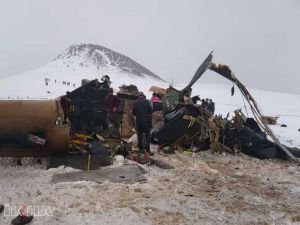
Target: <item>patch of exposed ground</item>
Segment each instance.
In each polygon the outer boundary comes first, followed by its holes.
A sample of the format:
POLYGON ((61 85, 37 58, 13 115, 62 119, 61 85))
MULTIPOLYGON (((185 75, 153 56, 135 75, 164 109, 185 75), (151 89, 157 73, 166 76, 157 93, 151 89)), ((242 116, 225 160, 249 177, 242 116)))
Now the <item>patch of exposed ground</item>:
MULTIPOLYGON (((289 162, 274 160, 260 160, 243 155, 238 156, 213 154, 206 152, 200 154, 193 158, 182 154, 166 155, 157 155, 156 157, 172 164, 176 168, 172 170, 163 170, 156 167, 146 166, 148 182, 144 183, 126 184, 106 182, 101 184, 83 181, 52 184, 51 179, 53 174, 74 171, 70 168, 60 168, 48 170, 35 166, 26 165, 21 167, 0 166, 0 203, 18 206, 22 204, 41 206, 51 206, 52 216, 35 217, 32 224, 148 224, 283 224, 300 224, 300 174, 299 165, 289 162)), ((0 215, 0 224, 9 224, 12 217, 0 215)))

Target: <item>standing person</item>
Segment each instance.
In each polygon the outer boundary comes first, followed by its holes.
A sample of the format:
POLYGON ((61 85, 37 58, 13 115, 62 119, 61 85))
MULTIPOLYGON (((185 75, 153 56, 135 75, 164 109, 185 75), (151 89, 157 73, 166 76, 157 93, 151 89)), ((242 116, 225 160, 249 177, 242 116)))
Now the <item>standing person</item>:
POLYGON ((207 110, 208 103, 203 99, 201 101, 201 105, 204 110, 207 110))
POLYGON ((139 92, 139 96, 137 101, 136 102, 133 107, 132 113, 136 118, 136 125, 138 140, 138 146, 139 150, 141 153, 145 151, 151 154, 150 149, 150 134, 151 122, 152 108, 149 101, 148 101, 143 93, 144 92, 139 92), (143 140, 143 136, 145 133, 145 145, 144 147, 143 140))
POLYGON ((215 103, 211 100, 213 99, 209 99, 207 108, 211 115, 212 114, 213 115, 215 111, 215 103))
POLYGON ((212 100, 211 98, 210 100, 210 106, 211 104, 210 108, 212 113, 214 114, 215 110, 215 104, 212 100))
POLYGON ((157 111, 161 111, 162 109, 162 101, 160 95, 156 93, 153 93, 152 98, 150 100, 152 105, 153 113, 157 111))
POLYGON ((159 93, 157 93, 153 92, 152 97, 150 100, 151 101, 152 109, 152 127, 156 127, 155 126, 158 122, 163 120, 162 103, 162 99, 159 93))
POLYGON ((108 75, 104 75, 101 79, 102 82, 103 80, 104 85, 108 88, 109 88, 112 82, 110 81, 110 77, 108 75))
POLYGON ((114 89, 110 88, 108 94, 106 98, 107 104, 107 122, 113 125, 114 127, 119 129, 120 125, 120 118, 119 114, 118 109, 120 102, 120 100, 118 96, 113 94, 113 90, 114 89))

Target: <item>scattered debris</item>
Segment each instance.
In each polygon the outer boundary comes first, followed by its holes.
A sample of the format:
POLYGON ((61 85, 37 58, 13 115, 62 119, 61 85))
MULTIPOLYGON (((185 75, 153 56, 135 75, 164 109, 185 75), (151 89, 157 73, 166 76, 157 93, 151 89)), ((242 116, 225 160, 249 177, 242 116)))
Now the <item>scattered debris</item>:
POLYGON ((120 167, 108 168, 104 168, 100 170, 82 171, 59 174, 57 174, 53 175, 52 180, 53 183, 66 182, 83 181, 93 181, 97 183, 102 183, 106 181, 114 182, 119 183, 126 183, 145 182, 146 178, 143 174, 146 172, 138 166, 136 165, 124 165, 120 167))
POLYGON ((48 169, 52 168, 56 168, 60 166, 72 167, 73 168, 83 170, 95 170, 100 168, 101 167, 109 166, 113 163, 113 159, 112 156, 99 155, 95 154, 75 153, 70 153, 67 152, 63 153, 54 153, 49 157, 48 162, 48 169))
POLYGON ((175 148, 171 146, 166 146, 162 148, 162 152, 166 154, 174 154, 175 152, 175 148))
POLYGON ((149 90, 151 92, 160 94, 162 97, 166 94, 166 89, 159 87, 155 86, 151 86, 149 90))
POLYGON ((280 117, 276 116, 262 116, 262 118, 265 122, 266 123, 272 125, 276 125, 277 123, 277 119, 280 117))
POLYGON ((163 161, 163 160, 158 159, 151 157, 150 158, 150 164, 154 165, 162 169, 174 169, 175 167, 168 163, 163 161))
POLYGON ((163 101, 163 107, 164 119, 163 124, 157 124, 152 131, 152 142, 157 144, 161 147, 167 146, 175 143, 189 146, 198 145, 206 142, 209 137, 210 147, 213 152, 217 152, 228 151, 234 153, 241 151, 247 154, 260 158, 289 158, 295 161, 295 157, 284 145, 283 147, 268 126, 266 120, 270 119, 272 124, 278 118, 272 118, 263 116, 256 102, 242 83, 237 79, 228 66, 224 65, 217 65, 211 62, 212 54, 210 54, 204 62, 200 66, 190 83, 183 90, 177 90, 170 86, 166 91, 163 101), (207 105, 209 101, 203 99, 201 105, 195 104, 191 99, 192 85, 199 79, 206 69, 210 69, 235 83, 249 104, 255 118, 248 118, 239 110, 235 110, 235 115, 232 120, 228 120, 228 115, 225 119, 221 116, 213 115, 212 110, 208 110, 207 105), (268 140, 267 135, 271 138, 274 142, 268 140), (178 132, 173 132, 175 130, 178 132))
POLYGON ((23 160, 19 159, 17 161, 17 166, 22 166, 22 161, 23 160))
POLYGON ((29 223, 33 220, 33 216, 19 215, 11 221, 11 224, 14 225, 24 225, 29 223))
POLYGON ((134 85, 124 85, 118 88, 120 89, 119 92, 116 94, 121 98, 131 100, 136 100, 138 97, 138 92, 139 92, 137 87, 134 85))

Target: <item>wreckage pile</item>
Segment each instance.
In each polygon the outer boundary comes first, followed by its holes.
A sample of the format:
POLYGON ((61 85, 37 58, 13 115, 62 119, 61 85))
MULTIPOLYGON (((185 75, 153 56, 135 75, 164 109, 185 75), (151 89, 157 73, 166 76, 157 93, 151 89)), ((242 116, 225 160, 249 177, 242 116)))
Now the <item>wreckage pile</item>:
MULTIPOLYGON (((135 133, 135 119, 132 113, 133 106, 138 97, 138 88, 133 85, 123 85, 114 96, 109 76, 105 75, 101 81, 95 80, 83 80, 82 86, 53 101, 47 101, 40 103, 28 101, 3 102, 1 103, 5 109, 2 113, 6 121, 24 121, 13 125, 7 123, 5 129, 0 131, 1 155, 6 152, 1 149, 11 148, 15 150, 22 149, 12 156, 26 155, 32 156, 51 155, 50 167, 55 167, 62 164, 70 166, 79 160, 72 159, 77 155, 81 158, 79 165, 73 167, 82 169, 86 168, 91 169, 104 165, 111 164, 114 154, 121 154, 125 157, 135 158, 134 153, 135 144, 129 141, 135 133), (35 123, 28 124, 24 115, 31 119, 33 106, 35 111, 42 115, 35 115, 35 123)), ((228 66, 224 65, 219 65, 212 63, 212 52, 200 66, 188 85, 183 90, 178 90, 171 86, 166 89, 155 87, 150 88, 161 105, 152 115, 151 143, 158 145, 158 149, 189 149, 193 152, 211 149, 214 153, 226 151, 233 153, 240 152, 263 159, 268 158, 278 158, 295 160, 299 153, 292 149, 288 149, 280 143, 268 126, 270 118, 264 117, 257 103, 242 83, 237 79, 228 66), (229 114, 224 118, 220 115, 215 115, 213 101, 192 95, 192 87, 207 69, 211 70, 232 81, 239 89, 249 104, 254 117, 250 118, 245 117, 241 110, 236 110, 233 118, 228 118, 229 114)))
MULTIPOLYGON (((225 151, 233 153, 241 152, 261 159, 272 158, 290 159, 295 160, 298 153, 281 145, 266 123, 266 118, 262 114, 257 104, 246 88, 234 75, 228 66, 211 63, 212 55, 211 53, 199 68, 189 84, 183 90, 177 90, 171 86, 167 89, 153 87, 149 88, 160 97, 162 104, 162 110, 153 112, 151 138, 151 143, 158 145, 160 149, 189 149, 194 152, 210 149, 214 152, 221 152, 225 151), (248 118, 239 110, 235 110, 233 119, 224 118, 220 115, 214 115, 214 103, 210 100, 201 99, 197 96, 192 96, 192 86, 207 69, 211 70, 234 82, 241 91, 250 105, 254 118, 248 118), (273 140, 269 141, 268 136, 273 140)), ((60 101, 64 112, 63 124, 69 124, 71 128, 71 149, 76 150, 93 155, 110 156, 121 154, 125 157, 135 158, 132 150, 133 146, 127 141, 134 133, 134 118, 131 113, 134 103, 138 97, 138 89, 135 85, 122 86, 116 96, 108 97, 112 92, 109 77, 105 76, 101 83, 97 80, 91 81, 62 97, 60 101), (108 109, 112 104, 116 109, 112 111, 108 109)), ((234 88, 231 93, 234 94, 234 88)))
MULTIPOLYGON (((186 147, 194 151, 198 151, 210 149, 215 152, 226 151, 234 153, 240 151, 249 155, 263 159, 269 158, 294 159, 300 154, 292 149, 289 150, 285 147, 281 145, 267 124, 257 104, 246 88, 234 75, 228 66, 224 65, 217 65, 211 62, 212 56, 211 53, 199 68, 191 81, 183 90, 179 91, 171 87, 166 90, 166 94, 163 100, 164 108, 164 121, 156 125, 152 132, 152 141, 160 146, 174 144, 186 147), (214 116, 212 111, 207 109, 206 101, 202 101, 202 104, 198 104, 194 101, 197 96, 191 97, 191 86, 199 79, 206 69, 214 71, 226 78, 234 82, 241 91, 248 102, 255 118, 247 118, 240 110, 236 110, 234 117, 230 120, 221 116, 214 116), (270 141, 267 136, 269 136, 274 142, 270 141)), ((232 89, 232 96, 234 93, 234 89, 232 89)))

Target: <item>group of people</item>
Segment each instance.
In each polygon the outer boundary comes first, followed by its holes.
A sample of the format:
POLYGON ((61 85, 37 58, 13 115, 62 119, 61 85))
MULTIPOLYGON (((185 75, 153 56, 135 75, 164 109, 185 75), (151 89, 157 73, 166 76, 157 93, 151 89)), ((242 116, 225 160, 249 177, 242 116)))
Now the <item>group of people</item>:
POLYGON ((205 98, 207 99, 202 99, 201 102, 201 104, 204 109, 209 115, 214 115, 215 109, 215 103, 211 100, 213 99, 211 99, 205 98))
MULTIPOLYGON (((138 139, 138 144, 139 152, 142 153, 146 152, 151 154, 150 149, 150 132, 152 125, 152 113, 162 110, 162 99, 160 95, 156 93, 153 93, 152 97, 149 102, 143 92, 139 92, 138 98, 133 107, 132 112, 133 116, 135 116, 136 130, 137 135, 138 139), (145 140, 144 138, 145 135, 145 140)), ((110 123, 113 127, 118 128, 120 127, 120 116, 118 111, 120 100, 118 96, 113 94, 113 89, 109 89, 109 93, 106 97, 107 107, 107 118, 106 123, 109 127, 110 123)))
MULTIPOLYGON (((162 110, 162 99, 160 95, 156 93, 153 93, 152 97, 149 102, 145 96, 142 92, 139 92, 139 96, 138 99, 134 105, 132 112, 132 113, 136 118, 136 128, 138 139, 138 147, 140 152, 144 152, 145 151, 151 154, 150 151, 150 133, 152 122, 152 114, 154 113, 162 110), (145 136, 145 143, 143 140, 144 134, 145 136)), ((215 111, 215 103, 211 100, 213 99, 202 99, 201 104, 204 109, 209 115, 213 115, 215 111)))
MULTIPOLYGON (((136 128, 136 132, 138 139, 138 148, 140 153, 147 153, 152 154, 150 151, 150 133, 152 125, 152 114, 158 113, 162 111, 162 98, 160 94, 154 92, 149 102, 143 92, 139 92, 137 101, 133 104, 132 114, 135 118, 136 128)), ((114 95, 112 90, 112 88, 107 97, 108 106, 107 110, 108 114, 107 117, 109 122, 113 122, 114 127, 119 127, 120 120, 116 119, 118 106, 120 102, 118 96, 114 95)), ((215 103, 210 99, 202 99, 201 104, 204 109, 208 114, 213 115, 215 110, 215 103)))

